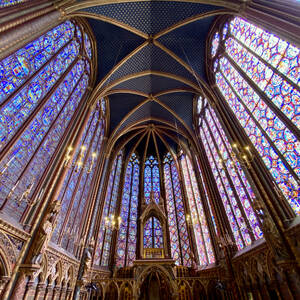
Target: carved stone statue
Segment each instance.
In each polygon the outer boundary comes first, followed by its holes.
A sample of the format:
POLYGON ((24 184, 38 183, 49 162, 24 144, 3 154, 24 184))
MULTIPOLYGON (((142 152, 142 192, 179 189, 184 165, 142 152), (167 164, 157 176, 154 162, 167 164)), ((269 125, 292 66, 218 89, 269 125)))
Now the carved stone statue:
POLYGON ((256 206, 255 209, 256 213, 260 220, 262 225, 262 230, 265 236, 271 250, 273 254, 276 259, 284 259, 289 258, 289 255, 285 247, 281 237, 270 217, 262 206, 256 206))
POLYGON ((190 254, 191 261, 191 265, 192 269, 196 269, 197 267, 197 262, 194 254, 193 251, 190 251, 189 255, 190 254))
POLYGON ((50 240, 53 231, 56 225, 56 216, 58 215, 61 206, 60 201, 56 200, 49 205, 49 207, 48 212, 44 220, 45 220, 41 225, 39 229, 35 240, 33 245, 31 259, 31 263, 36 264, 40 264, 41 262, 42 256, 46 249, 50 240))
POLYGON ((52 216, 44 222, 38 232, 37 237, 33 246, 32 257, 32 263, 35 264, 39 264, 41 261, 42 256, 46 249, 49 241, 50 240, 53 227, 54 220, 52 216))
POLYGON ((83 269, 82 278, 86 277, 86 276, 91 265, 92 257, 91 253, 89 249, 87 249, 87 251, 85 253, 83 261, 83 269))

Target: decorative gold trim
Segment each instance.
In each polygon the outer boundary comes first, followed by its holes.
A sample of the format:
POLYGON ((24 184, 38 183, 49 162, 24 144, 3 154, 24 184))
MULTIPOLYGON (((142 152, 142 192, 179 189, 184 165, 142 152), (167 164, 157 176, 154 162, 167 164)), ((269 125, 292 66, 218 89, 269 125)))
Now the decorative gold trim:
POLYGON ((156 94, 154 94, 154 97, 158 98, 159 97, 167 94, 176 93, 183 93, 181 92, 187 93, 191 93, 196 94, 194 93, 198 94, 199 92, 192 89, 184 88, 177 88, 173 89, 162 91, 156 94))
POLYGON ((198 83, 200 89, 202 89, 201 85, 202 86, 206 84, 205 83, 201 77, 193 70, 191 66, 190 66, 183 60, 176 55, 170 50, 157 41, 153 41, 154 45, 161 49, 175 60, 189 72, 194 76, 198 83))
POLYGON ((136 111, 142 106, 151 100, 148 99, 150 98, 147 98, 135 107, 129 112, 125 115, 118 125, 111 134, 111 138, 112 137, 118 132, 118 130, 122 125, 125 121, 126 120, 127 120, 130 115, 131 115, 136 111))
POLYGON ((0 229, 6 233, 7 233, 17 238, 25 241, 26 240, 31 237, 31 235, 23 230, 23 229, 17 227, 7 221, 6 221, 0 217, 0 229))
POLYGON ((190 86, 194 89, 199 93, 202 93, 201 89, 199 89, 199 86, 188 80, 183 77, 174 74, 162 72, 160 71, 159 71, 148 70, 136 73, 132 73, 126 76, 120 78, 114 81, 105 87, 101 90, 98 90, 98 87, 94 90, 93 95, 91 98, 92 99, 96 98, 102 95, 103 95, 109 90, 115 86, 128 80, 130 80, 136 78, 143 77, 149 75, 155 75, 159 76, 173 79, 183 83, 190 86))
MULTIPOLYGON (((179 128, 177 130, 174 125, 175 124, 170 123, 167 121, 162 119, 154 118, 147 118, 139 120, 137 122, 132 124, 127 127, 117 135, 115 137, 111 137, 111 140, 109 141, 111 149, 113 146, 120 137, 125 134, 129 132, 137 129, 141 127, 136 125, 139 124, 146 122, 153 122, 153 121, 162 123, 163 124, 169 125, 171 127, 167 127, 163 125, 153 125, 156 127, 161 128, 172 131, 180 133, 184 138, 192 143, 195 142, 191 140, 191 137, 179 128)), ((146 125, 144 125, 144 127, 148 127, 150 125, 148 124, 146 125)))
POLYGON ((109 91, 103 96, 107 96, 115 94, 132 94, 141 96, 147 98, 149 95, 143 92, 138 91, 134 90, 126 89, 116 89, 114 90, 109 91))
POLYGON ((79 265, 80 263, 80 261, 75 258, 71 258, 73 257, 66 255, 68 254, 63 253, 52 244, 52 245, 50 244, 47 248, 46 252, 48 252, 57 256, 61 259, 75 265, 79 265))
MULTIPOLYGON (((135 129, 141 129, 131 135, 124 141, 122 141, 120 148, 121 149, 131 140, 138 135, 144 132, 144 131, 148 132, 146 131, 147 127, 148 126, 141 126, 138 128, 135 129)), ((107 149, 110 151, 112 151, 113 148, 117 140, 117 138, 114 142, 114 140, 110 140, 108 144, 107 149)), ((133 129, 131 130, 129 130, 125 133, 130 133, 128 132, 135 130, 133 129)))
POLYGON ((160 99, 155 98, 156 102, 159 104, 168 111, 183 124, 183 125, 191 135, 193 137, 194 137, 194 133, 191 130, 186 124, 184 120, 175 112, 168 106, 159 100, 160 99))
MULTIPOLYGON (((128 2, 139 2, 139 0, 119 0, 115 1, 111 0, 95 0, 97 1, 89 0, 91 1, 86 1, 76 2, 68 7, 65 8, 66 12, 69 13, 82 9, 95 6, 99 6, 111 4, 125 3, 128 2)), ((241 6, 241 3, 233 2, 222 0, 183 0, 185 1, 179 0, 174 0, 172 1, 181 2, 194 3, 205 4, 209 4, 211 5, 227 7, 228 9, 232 9, 238 12, 241 6)), ((165 1, 167 2, 169 0, 162 0, 160 1, 165 1)))
POLYGON ((153 36, 154 39, 157 39, 164 35, 181 27, 186 25, 208 17, 213 16, 232 13, 232 10, 224 9, 218 9, 220 10, 215 10, 204 13, 199 14, 183 20, 171 26, 164 29, 158 33, 153 36))
POLYGON ((68 14, 68 16, 73 17, 83 17, 90 18, 98 20, 112 24, 124 29, 137 35, 143 38, 148 39, 149 35, 131 26, 116 20, 116 19, 111 18, 98 14, 91 13, 87 12, 75 12, 68 14))

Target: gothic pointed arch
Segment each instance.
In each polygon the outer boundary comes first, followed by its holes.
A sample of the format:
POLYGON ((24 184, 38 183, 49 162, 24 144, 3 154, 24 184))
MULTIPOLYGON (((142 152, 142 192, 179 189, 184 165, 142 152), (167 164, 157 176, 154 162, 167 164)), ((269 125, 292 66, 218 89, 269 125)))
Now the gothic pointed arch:
MULTIPOLYGON (((257 154, 263 162, 266 169, 272 177, 273 183, 279 194, 283 195, 296 216, 300 213, 299 155, 299 131, 300 127, 298 110, 300 93, 299 80, 299 48, 293 44, 262 28, 240 17, 226 19, 212 35, 209 57, 209 67, 219 95, 226 106, 236 118, 243 129, 250 142, 249 149, 257 154)), ((241 152, 240 145, 237 146, 241 152)))

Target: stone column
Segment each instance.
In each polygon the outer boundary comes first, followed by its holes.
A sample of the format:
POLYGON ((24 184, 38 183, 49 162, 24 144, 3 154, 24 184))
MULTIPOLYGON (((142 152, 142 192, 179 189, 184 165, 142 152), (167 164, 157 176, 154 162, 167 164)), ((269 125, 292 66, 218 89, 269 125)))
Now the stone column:
POLYGON ((72 294, 73 290, 71 288, 67 288, 66 293, 66 300, 71 300, 72 298, 72 294))
POLYGON ((53 291, 53 287, 50 285, 48 285, 45 290, 44 298, 42 299, 46 300, 51 299, 51 298, 53 291))
POLYGON ((53 288, 53 292, 52 299, 50 300, 58 300, 59 295, 60 295, 61 288, 60 286, 56 286, 53 288))
MULTIPOLYGON (((21 25, 20 26, 16 26, 5 31, 0 35, 0 59, 8 55, 28 42, 34 39, 40 35, 44 31, 53 27, 58 24, 61 16, 61 12, 52 8, 51 10, 47 9, 45 14, 21 25)), ((4 29, 0 27, 0 29, 4 29)), ((35 12, 31 13, 34 14, 35 12)))
POLYGON ((43 283, 39 283, 36 288, 36 292, 34 298, 34 300, 39 300, 41 295, 42 295, 43 292, 45 292, 45 284, 43 283))

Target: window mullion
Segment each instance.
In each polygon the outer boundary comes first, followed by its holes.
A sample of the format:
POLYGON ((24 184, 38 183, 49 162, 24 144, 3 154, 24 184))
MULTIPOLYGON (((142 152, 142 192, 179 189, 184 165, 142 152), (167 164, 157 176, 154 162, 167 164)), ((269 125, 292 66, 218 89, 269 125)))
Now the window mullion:
MULTIPOLYGON (((68 220, 73 206, 74 199, 78 189, 80 182, 80 180, 82 176, 83 169, 82 167, 79 175, 77 178, 75 187, 72 193, 72 195, 68 208, 61 230, 60 236, 58 240, 58 243, 60 243, 63 237, 63 234, 67 225, 68 220)), ((91 126, 95 117, 95 114, 93 114, 93 116, 89 125, 88 129, 84 138, 83 145, 87 137, 91 126)), ((70 179, 72 179, 73 173, 75 169, 75 167, 74 165, 72 172, 72 176, 71 174, 70 179)), ((77 159, 79 157, 80 153, 80 151, 78 151, 77 159)), ((65 191, 68 189, 68 185, 67 184, 65 191)), ((85 156, 85 160, 86 158, 88 156, 85 156)), ((63 197, 62 198, 63 200, 63 197)))
MULTIPOLYGON (((81 173, 78 179, 78 181, 79 183, 76 191, 74 197, 74 199, 76 195, 80 184, 81 179, 83 175, 84 169, 84 167, 89 157, 89 155, 91 151, 98 127, 99 123, 100 123, 98 118, 93 134, 93 135, 90 141, 89 147, 85 156, 82 168, 81 173)), ((86 177, 84 180, 84 184, 83 188, 81 192, 80 200, 76 209, 75 216, 71 226, 70 227, 70 228, 74 228, 75 221, 77 217, 78 212, 81 202, 83 198, 82 195, 84 194, 85 190, 86 184, 90 175, 89 173, 86 173, 86 177)), ((67 250, 70 239, 68 239, 68 242, 66 248, 67 250)), ((96 114, 95 112, 94 117, 96 114)))
MULTIPOLYGON (((214 163, 223 188, 224 192, 226 195, 231 212, 234 217, 236 225, 238 228, 239 235, 242 241, 244 246, 246 245, 242 234, 241 233, 240 225, 237 220, 235 213, 232 207, 232 205, 226 189, 224 185, 224 183, 217 164, 216 162, 213 154, 209 143, 207 139, 206 135, 203 130, 203 135, 205 136, 206 142, 208 146, 210 153, 214 163)), ((223 202, 223 206, 225 206, 224 204, 223 202)), ((233 231, 232 227, 231 230, 233 231)), ((216 178, 215 179, 216 181, 216 178)))
MULTIPOLYGON (((296 84, 284 74, 282 72, 265 60, 254 51, 246 45, 244 44, 234 36, 231 34, 229 34, 230 37, 234 39, 237 43, 243 47, 260 61, 272 70, 273 72, 278 74, 291 85, 296 89, 297 89, 300 87, 296 84)), ((284 54, 285 54, 288 48, 288 45, 287 47, 284 52, 284 53, 278 63, 277 66, 279 66, 281 62, 284 58, 284 54)))
POLYGON ((129 164, 130 162, 132 166, 131 175, 130 185, 129 202, 127 218, 127 225, 126 234, 125 251, 125 257, 124 266, 128 265, 127 264, 127 260, 128 252, 127 253, 128 245, 129 230, 130 222, 130 214, 131 208, 132 194, 133 182, 134 170, 134 166, 133 162, 130 161, 129 164))
MULTIPOLYGON (((35 156, 36 154, 40 149, 44 142, 51 132, 51 131, 57 120, 60 116, 67 104, 68 104, 71 97, 77 86, 77 84, 76 84, 70 93, 67 99, 62 107, 54 120, 53 120, 51 125, 42 139, 39 144, 35 151, 33 153, 29 161, 21 173, 16 182, 20 180, 25 173, 35 156)), ((83 74, 78 81, 79 83, 82 78, 83 78, 84 74, 83 74)))
POLYGON ((173 199, 175 211, 176 220, 176 224, 178 235, 178 244, 181 257, 181 262, 183 266, 183 259, 182 248, 182 244, 180 234, 179 224, 178 220, 176 200, 174 191, 173 174, 171 164, 171 162, 166 162, 169 164, 170 172, 170 177, 172 188, 173 199))
MULTIPOLYGON (((120 161, 120 156, 117 156, 117 159, 115 168, 113 177, 113 181, 111 193, 109 202, 108 211, 108 216, 111 212, 112 204, 113 191, 115 186, 116 174, 118 169, 119 159, 120 161)), ((113 230, 109 229, 107 230, 105 230, 104 241, 103 245, 102 256, 103 256, 104 247, 106 243, 109 243, 109 241, 107 241, 107 233, 113 230)), ((101 263, 103 263, 102 261, 103 257, 101 257, 101 263)))
MULTIPOLYGON (((198 207, 196 200, 194 189, 194 187, 192 183, 192 179, 190 173, 190 171, 188 167, 187 161, 187 157, 185 155, 184 157, 187 168, 187 171, 190 183, 193 196, 192 202, 193 200, 196 209, 197 215, 198 220, 197 220, 199 225, 202 239, 205 253, 206 258, 208 265, 209 263, 209 259, 207 251, 206 246, 205 240, 202 228, 202 223, 200 221, 200 217, 198 207)), ((205 212, 203 212, 204 214, 205 217, 205 212)), ((200 200, 201 202, 201 199, 200 200)))
MULTIPOLYGON (((228 54, 229 53, 224 53, 224 56, 238 72, 238 73, 242 75, 243 78, 246 82, 253 90, 271 109, 281 120, 290 131, 296 136, 299 141, 300 137, 300 132, 299 130, 293 122, 271 101, 265 94, 248 76, 240 67, 228 54)), ((273 74, 269 81, 270 82, 274 74, 273 74)), ((267 87, 269 83, 266 86, 267 87)))
POLYGON ((236 190, 235 186, 232 181, 230 174, 228 172, 227 168, 223 159, 221 155, 221 153, 213 135, 210 126, 209 127, 206 119, 204 119, 204 121, 213 141, 215 147, 217 151, 219 157, 221 161, 222 167, 226 174, 227 179, 230 185, 235 197, 236 198, 238 207, 240 210, 249 232, 252 241, 256 240, 255 239, 252 232, 251 227, 249 223, 248 219, 245 213, 243 206, 241 205, 240 198, 236 190))
MULTIPOLYGON (((82 229, 84 225, 85 224, 82 224, 84 219, 86 218, 86 214, 88 209, 88 206, 86 205, 83 213, 82 216, 79 228, 81 228, 80 232, 81 231, 82 233, 83 229, 82 229)), ((96 146, 96 149, 98 149, 99 145, 101 148, 101 139, 102 141, 101 128, 100 131, 96 146)), ((88 194, 87 199, 91 198, 90 197, 88 194)), ((92 174, 93 178, 94 176, 94 171, 92 174)), ((89 176, 88 174, 87 178, 89 176)), ((89 193, 90 195, 90 190, 89 193)), ((77 211, 76 214, 77 216, 77 211)), ((102 124, 102 122, 100 123, 102 124)), ((102 129, 102 125, 101 126, 102 129)), ((100 119, 100 116, 99 117, 100 119)), ((81 201, 80 202, 81 204, 81 201)), ((78 207, 79 209, 79 206, 78 207)))
MULTIPOLYGON (((235 196, 240 201, 237 201, 238 206, 243 216, 245 222, 247 226, 248 232, 251 238, 252 242, 255 241, 255 238, 252 231, 251 226, 251 225, 246 214, 243 206, 241 203, 240 198, 236 190, 236 188, 228 171, 224 160, 220 154, 220 151, 218 146, 211 131, 211 129, 208 125, 206 119, 204 120, 208 129, 209 130, 214 142, 216 149, 218 149, 218 154, 221 159, 221 161, 222 165, 230 184, 235 196)), ((226 143, 223 138, 215 121, 215 120, 209 110, 210 115, 215 127, 219 134, 227 152, 227 153, 232 160, 231 155, 231 154, 227 147, 226 143)), ((240 181, 241 182, 242 182, 239 176, 237 170, 236 172, 240 181)), ((244 186, 244 190, 247 194, 247 192, 244 186)))
POLYGON ((44 106, 57 89, 57 88, 62 82, 79 60, 77 56, 67 69, 61 76, 46 95, 41 100, 23 123, 21 127, 17 129, 13 136, 11 137, 7 143, 2 149, 0 152, 0 161, 4 159, 7 155, 8 154, 10 149, 14 146, 19 139, 21 135, 22 135, 39 112, 44 106))
POLYGON ((297 175, 288 163, 281 153, 274 144, 272 140, 271 140, 269 136, 262 127, 256 119, 257 118, 254 118, 252 114, 248 108, 244 103, 244 102, 238 95, 233 88, 231 84, 224 75, 222 71, 220 71, 224 79, 230 87, 235 96, 239 99, 239 101, 243 106, 248 113, 251 118, 258 128, 260 129, 264 136, 268 141, 274 151, 282 161, 283 162, 285 166, 297 182, 299 180, 297 175))
POLYGON ((32 79, 46 67, 53 61, 55 60, 60 53, 74 41, 74 37, 68 41, 62 48, 58 49, 58 51, 35 72, 32 74, 14 91, 1 103, 0 104, 0 109, 1 109, 15 97, 20 91, 23 88, 30 83, 32 79))

